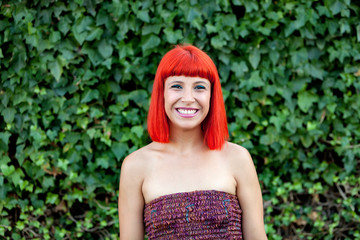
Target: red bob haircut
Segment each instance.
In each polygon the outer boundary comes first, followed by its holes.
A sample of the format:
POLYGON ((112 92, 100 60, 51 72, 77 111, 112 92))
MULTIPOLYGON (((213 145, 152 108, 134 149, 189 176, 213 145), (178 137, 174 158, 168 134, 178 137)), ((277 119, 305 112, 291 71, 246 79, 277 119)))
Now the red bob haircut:
POLYGON ((164 84, 167 78, 171 76, 201 77, 209 80, 211 84, 211 91, 210 108, 207 116, 202 123, 202 127, 204 138, 204 142, 211 150, 220 150, 225 142, 229 137, 228 131, 226 114, 219 77, 217 69, 214 63, 206 53, 192 45, 178 45, 173 49, 166 53, 160 62, 156 72, 151 99, 147 122, 149 135, 153 141, 158 142, 165 143, 169 142, 169 137, 170 133, 169 126, 169 121, 165 112, 164 101, 164 84))

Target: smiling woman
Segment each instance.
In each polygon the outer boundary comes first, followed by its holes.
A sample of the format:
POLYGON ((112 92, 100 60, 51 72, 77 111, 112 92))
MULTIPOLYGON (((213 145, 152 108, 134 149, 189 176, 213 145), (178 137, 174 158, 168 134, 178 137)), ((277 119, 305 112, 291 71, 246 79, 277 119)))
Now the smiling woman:
POLYGON ((149 239, 217 239, 267 239, 264 229, 263 216, 262 197, 256 171, 250 155, 246 149, 240 146, 226 141, 228 137, 226 114, 217 69, 208 55, 194 46, 177 46, 163 57, 156 73, 148 118, 148 130, 153 142, 129 155, 123 162, 120 179, 119 202, 120 240, 135 239, 143 239, 146 232, 149 239))

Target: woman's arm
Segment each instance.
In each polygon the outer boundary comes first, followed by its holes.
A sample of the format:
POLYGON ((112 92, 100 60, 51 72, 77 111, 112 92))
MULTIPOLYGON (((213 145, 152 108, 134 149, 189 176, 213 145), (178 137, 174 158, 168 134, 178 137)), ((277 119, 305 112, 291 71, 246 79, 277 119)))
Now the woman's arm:
POLYGON ((141 163, 141 159, 137 158, 130 154, 123 162, 121 170, 119 189, 119 195, 118 204, 119 216, 120 238, 122 240, 144 240, 144 228, 143 217, 144 201, 141 188, 142 188, 143 176, 142 172, 144 168, 141 163))
POLYGON ((236 151, 235 159, 232 164, 236 165, 232 168, 237 170, 234 174, 237 182, 237 194, 240 204, 242 211, 242 228, 243 236, 245 240, 266 240, 267 238, 265 231, 264 225, 263 212, 263 206, 262 195, 256 171, 251 157, 248 151, 244 148, 236 145, 236 151))

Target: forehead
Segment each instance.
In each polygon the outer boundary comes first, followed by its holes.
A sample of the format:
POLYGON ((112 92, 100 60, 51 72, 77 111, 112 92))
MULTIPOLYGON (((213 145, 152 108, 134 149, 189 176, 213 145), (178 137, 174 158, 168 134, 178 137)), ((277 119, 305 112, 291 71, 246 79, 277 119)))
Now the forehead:
POLYGON ((199 77, 195 77, 181 76, 169 76, 165 81, 166 83, 177 82, 185 82, 192 83, 201 82, 206 83, 210 85, 210 81, 208 79, 199 77))

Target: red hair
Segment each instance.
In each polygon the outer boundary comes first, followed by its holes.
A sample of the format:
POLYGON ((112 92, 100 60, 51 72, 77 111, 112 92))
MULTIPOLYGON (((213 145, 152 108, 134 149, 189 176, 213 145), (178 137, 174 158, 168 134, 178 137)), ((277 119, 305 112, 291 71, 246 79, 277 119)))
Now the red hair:
POLYGON ((166 53, 160 62, 156 72, 151 99, 147 122, 149 135, 153 141, 164 143, 169 142, 169 135, 170 135, 168 118, 165 112, 164 103, 164 82, 168 77, 173 76, 201 77, 209 80, 211 84, 211 91, 210 108, 207 116, 202 123, 202 128, 204 136, 204 143, 211 149, 221 149, 225 141, 229 138, 225 108, 218 72, 216 67, 212 60, 206 53, 192 45, 178 45, 173 49, 166 53))

